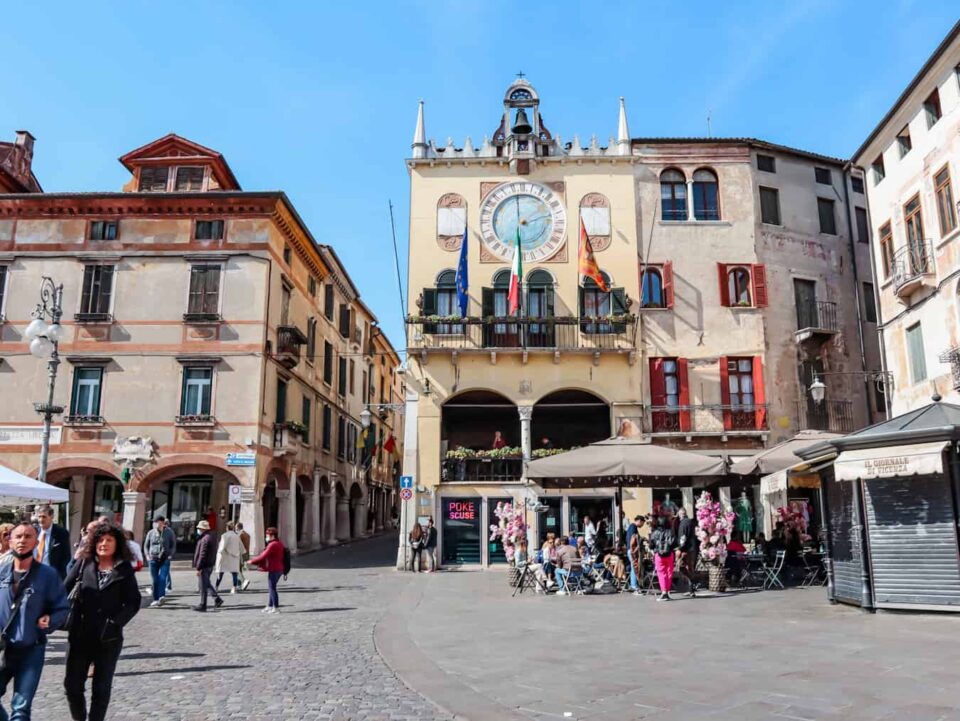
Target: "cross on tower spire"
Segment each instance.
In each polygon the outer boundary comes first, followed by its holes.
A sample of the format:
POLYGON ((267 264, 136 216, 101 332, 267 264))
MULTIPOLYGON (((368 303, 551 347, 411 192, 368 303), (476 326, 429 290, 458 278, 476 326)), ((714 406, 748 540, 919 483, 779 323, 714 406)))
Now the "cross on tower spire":
POLYGON ((525 76, 525 74, 521 71, 517 73, 517 77, 522 80, 525 76))

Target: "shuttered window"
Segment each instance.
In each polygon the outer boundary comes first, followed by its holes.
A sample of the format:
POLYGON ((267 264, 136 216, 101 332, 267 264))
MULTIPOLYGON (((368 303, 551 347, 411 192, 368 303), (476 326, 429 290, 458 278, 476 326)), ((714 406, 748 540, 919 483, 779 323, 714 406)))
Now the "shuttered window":
POLYGON ((818 198, 817 201, 820 226, 820 232, 825 234, 836 235, 836 223, 834 209, 834 201, 830 199, 818 198))
POLYGON ((324 383, 328 385, 332 385, 333 377, 333 347, 328 341, 324 341, 323 374, 324 383))
POLYGON ((335 302, 334 301, 334 288, 332 284, 329 283, 324 286, 324 314, 328 320, 332 321, 334 317, 335 302))
POLYGON ((118 232, 118 225, 117 221, 93 221, 90 225, 90 240, 116 240, 118 232))
POLYGON ((855 211, 857 234, 858 243, 869 243, 870 235, 866 209, 859 207, 855 207, 855 211))
POLYGON ((168 167, 144 167, 140 169, 139 192, 165 192, 167 188, 169 169, 168 167))
POLYGON ((937 210, 941 237, 948 235, 957 228, 957 217, 948 165, 944 166, 935 176, 934 180, 937 210))
POLYGON ((188 308, 187 312, 191 314, 217 314, 219 310, 219 301, 221 266, 217 264, 195 264, 191 268, 188 308))
POLYGON ((224 224, 224 220, 202 220, 196 221, 195 228, 195 240, 219 240, 223 238, 224 224))
POLYGON ((761 219, 763 223, 775 225, 780 225, 781 221, 779 201, 779 190, 772 188, 760 187, 761 215, 761 219))
POLYGON ((927 378, 925 354, 921 324, 918 323, 906 329, 906 334, 907 346, 910 368, 911 382, 916 383, 921 382, 927 378))
POLYGON ((87 265, 84 269, 84 276, 82 289, 80 314, 90 314, 105 315, 110 313, 110 309, 113 286, 114 265, 87 265))

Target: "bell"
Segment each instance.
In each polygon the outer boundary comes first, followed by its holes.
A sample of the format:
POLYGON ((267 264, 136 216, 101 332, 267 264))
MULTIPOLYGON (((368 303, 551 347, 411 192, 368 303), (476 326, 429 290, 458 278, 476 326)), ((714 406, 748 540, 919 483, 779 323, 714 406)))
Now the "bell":
POLYGON ((532 127, 529 122, 524 109, 520 108, 517 112, 514 125, 512 128, 512 133, 520 135, 532 133, 532 127))

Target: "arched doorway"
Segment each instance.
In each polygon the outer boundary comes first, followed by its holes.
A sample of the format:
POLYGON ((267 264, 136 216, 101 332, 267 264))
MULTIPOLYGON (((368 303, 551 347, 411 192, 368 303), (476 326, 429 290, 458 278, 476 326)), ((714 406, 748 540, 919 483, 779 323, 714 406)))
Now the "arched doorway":
POLYGON ((365 534, 364 533, 366 518, 363 488, 359 483, 355 482, 350 487, 349 501, 350 511, 350 538, 357 538, 365 534))
POLYGON ((534 406, 531 425, 531 446, 533 451, 543 448, 565 449, 582 446, 608 438, 612 435, 611 431, 609 406, 602 398, 590 392, 581 390, 559 390, 542 397, 534 406))
POLYGON ((503 481, 519 479, 522 473, 519 449, 515 458, 503 458, 493 461, 482 457, 482 452, 492 450, 496 444, 508 448, 520 449, 520 420, 516 405, 506 396, 491 390, 471 390, 452 397, 445 402, 441 410, 441 444, 443 481, 503 481), (498 431, 502 440, 494 441, 498 431))
POLYGON ((264 529, 271 527, 279 528, 279 500, 277 492, 279 488, 279 479, 274 475, 264 487, 261 499, 261 504, 263 516, 264 529))
POLYGON ((310 546, 313 529, 312 524, 312 514, 308 513, 306 501, 313 488, 313 482, 311 478, 307 476, 299 476, 295 485, 295 502, 297 541, 297 546, 310 546))
MULTIPOLYGON (((123 485, 115 473, 115 464, 95 460, 88 465, 71 465, 63 460, 52 461, 48 468, 47 483, 69 490, 69 501, 54 505, 56 522, 68 529, 74 544, 79 538, 80 532, 87 523, 101 515, 107 515, 112 522, 121 523, 123 514, 123 485)), ((35 474, 28 474, 35 478, 35 474)))
POLYGON ((329 512, 328 507, 333 501, 329 496, 331 491, 328 478, 325 475, 320 477, 320 483, 316 495, 316 501, 318 505, 318 517, 320 520, 320 539, 321 543, 326 543, 332 536, 330 525, 330 519, 326 516, 329 512))

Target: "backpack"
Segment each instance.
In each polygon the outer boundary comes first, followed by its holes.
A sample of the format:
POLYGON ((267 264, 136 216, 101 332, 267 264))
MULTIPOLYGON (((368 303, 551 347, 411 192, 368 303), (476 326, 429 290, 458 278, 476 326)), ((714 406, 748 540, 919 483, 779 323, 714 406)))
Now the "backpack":
POLYGON ((166 552, 163 537, 163 533, 153 529, 149 548, 147 550, 147 557, 155 559, 159 561, 164 561, 166 557, 166 552))
POLYGON ((283 576, 284 580, 286 580, 291 570, 292 566, 292 560, 290 550, 284 546, 283 549, 283 576))
POLYGON ((673 551, 675 538, 671 529, 662 529, 656 534, 655 545, 654 549, 656 554, 662 557, 669 556, 673 551))

